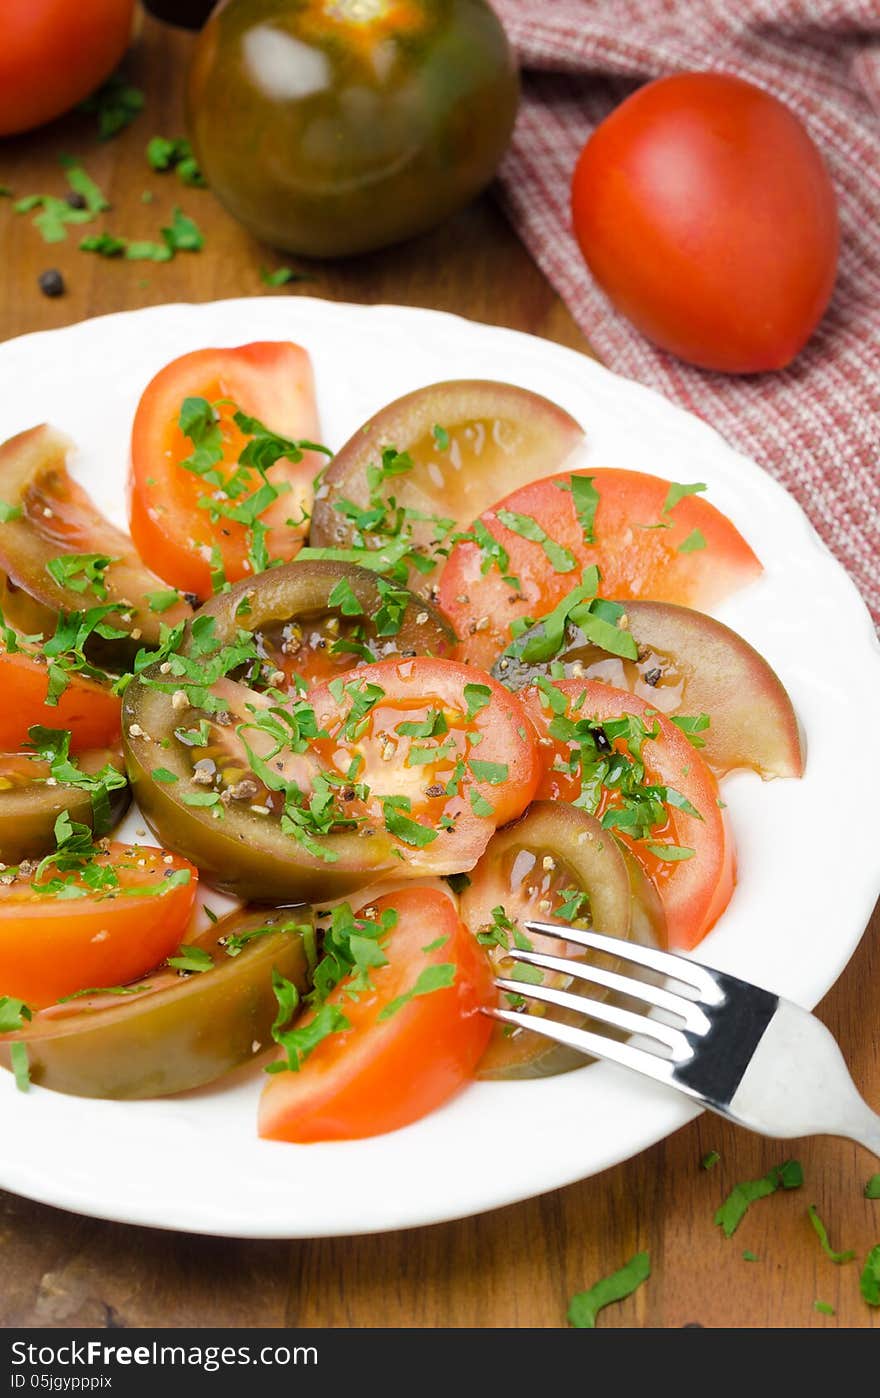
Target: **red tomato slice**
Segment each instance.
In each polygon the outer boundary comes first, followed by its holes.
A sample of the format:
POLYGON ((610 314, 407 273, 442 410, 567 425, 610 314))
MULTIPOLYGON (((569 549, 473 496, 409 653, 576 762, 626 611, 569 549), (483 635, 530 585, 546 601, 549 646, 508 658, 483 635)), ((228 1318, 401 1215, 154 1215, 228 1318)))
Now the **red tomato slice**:
MULTIPOLYGON (((698 812, 698 817, 665 800, 665 821, 652 829, 648 839, 633 838, 624 825, 613 824, 615 835, 633 852, 659 891, 667 918, 669 947, 691 949, 709 931, 729 903, 735 881, 735 850, 729 826, 719 802, 717 780, 678 727, 641 698, 598 682, 573 679, 522 691, 519 696, 539 734, 539 750, 545 765, 538 798, 574 801, 582 792, 581 773, 553 769, 568 765, 570 754, 577 744, 552 735, 552 719, 593 720, 599 725, 628 714, 640 717, 648 731, 659 730, 656 737, 646 737, 641 748, 645 784, 672 789, 698 812), (674 861, 651 852, 664 846, 693 850, 692 856, 674 861), (565 711, 557 715, 550 705, 557 694, 556 706, 565 711)), ((612 811, 622 805, 618 789, 601 786, 594 813, 608 825, 612 811)), ((627 753, 624 738, 615 738, 611 744, 618 753, 627 753)))
POLYGON ((74 753, 113 746, 120 737, 120 699, 100 684, 71 672, 68 684, 55 706, 45 704, 48 688, 48 668, 27 651, 21 650, 14 652, 0 651, 0 682, 4 701, 0 709, 0 751, 10 752, 22 748, 27 740, 29 727, 37 725, 67 730, 71 733, 70 751, 74 753))
POLYGON ((194 903, 198 874, 194 866, 180 856, 154 847, 113 843, 90 863, 90 870, 114 870, 118 885, 95 891, 81 873, 52 866, 45 869, 37 885, 34 872, 25 872, 8 883, 0 882, 0 994, 19 998, 32 1008, 44 1008, 64 996, 86 988, 122 985, 146 974, 180 946, 194 903), (39 887, 57 879, 71 880, 65 897, 39 887), (189 881, 177 884, 171 877, 180 871, 189 871, 189 881), (79 896, 70 896, 71 885, 81 891, 79 896))
MULTIPOLYGON (((227 580, 234 582, 249 574, 247 525, 224 518, 212 525, 208 510, 198 504, 211 490, 199 476, 179 465, 192 454, 193 444, 177 426, 181 407, 186 397, 201 397, 218 406, 224 443, 224 461, 217 467, 225 476, 233 472, 246 439, 232 420, 236 408, 257 419, 273 432, 295 440, 320 440, 311 363, 306 350, 289 342, 259 342, 232 349, 207 349, 183 355, 163 368, 146 387, 137 409, 132 432, 130 526, 133 539, 145 561, 170 584, 203 598, 212 595, 212 549, 218 548, 227 580)), ((326 461, 319 453, 306 452, 300 462, 280 460, 268 472, 272 484, 289 483, 293 489, 275 499, 259 517, 270 529, 266 541, 270 557, 291 560, 302 545, 308 518, 290 528, 285 522, 311 513, 314 477, 326 461)), ((252 472, 252 491, 260 484, 256 473, 252 472)))
MULTIPOLYGON (((411 888, 379 898, 374 905, 377 917, 393 908, 398 920, 382 945, 388 964, 370 970, 371 988, 350 999, 350 981, 342 981, 325 1002, 341 1010, 350 1025, 320 1041, 297 1072, 284 1071, 272 1076, 263 1091, 259 1112, 259 1134, 264 1138, 297 1142, 358 1139, 390 1132, 415 1121, 444 1103, 468 1081, 487 1045, 493 1022, 479 1011, 496 1000, 489 963, 480 947, 459 919, 449 896, 430 888, 411 888), (452 985, 413 996, 383 1019, 394 1002, 412 991, 427 967, 451 967, 452 985)), ((300 1023, 304 1025, 315 1018, 310 1010, 300 1023)))
POLYGON ((423 657, 384 660, 316 687, 309 696, 318 723, 330 736, 312 742, 309 754, 324 771, 349 780, 355 793, 360 782, 368 790, 347 803, 352 816, 363 815, 374 825, 383 825, 400 840, 402 859, 413 875, 455 873, 474 866, 494 830, 520 814, 531 800, 541 775, 534 734, 514 696, 491 678, 457 662, 423 657), (408 805, 393 805, 402 798, 408 805))
POLYGON ((439 601, 461 639, 460 654, 469 662, 487 668, 511 640, 510 622, 525 615, 537 619, 551 610, 579 581, 586 566, 599 567, 601 595, 612 598, 644 598, 673 602, 703 610, 755 579, 762 570, 759 560, 731 522, 699 494, 685 495, 668 512, 664 509, 672 483, 656 476, 616 469, 575 472, 574 476, 591 479, 598 497, 592 522, 593 543, 588 541, 571 488, 572 472, 545 478, 517 490, 482 515, 479 522, 509 557, 494 561, 478 543, 466 540, 453 547, 439 583, 439 601), (523 536, 516 528, 545 534, 547 544, 523 536), (513 529, 503 522, 502 510, 520 517, 513 529), (504 578, 517 578, 518 587, 504 578))

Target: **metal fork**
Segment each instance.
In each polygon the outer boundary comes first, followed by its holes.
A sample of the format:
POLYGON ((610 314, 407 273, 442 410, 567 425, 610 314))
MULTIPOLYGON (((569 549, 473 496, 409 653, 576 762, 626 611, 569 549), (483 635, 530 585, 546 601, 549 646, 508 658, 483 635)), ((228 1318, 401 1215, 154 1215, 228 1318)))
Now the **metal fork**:
POLYGON ((505 954, 515 961, 561 974, 645 1003, 652 1011, 641 1013, 573 992, 498 976, 496 986, 511 995, 568 1010, 635 1037, 629 1041, 509 1008, 486 1009, 495 1019, 549 1038, 591 1056, 607 1059, 678 1090, 723 1116, 758 1133, 782 1138, 829 1134, 855 1140, 880 1159, 880 1117, 869 1108, 855 1088, 838 1045, 828 1029, 810 1013, 771 992, 681 956, 580 929, 537 921, 526 921, 525 928, 536 935, 560 939, 657 973, 668 981, 661 986, 578 960, 513 947, 505 954))

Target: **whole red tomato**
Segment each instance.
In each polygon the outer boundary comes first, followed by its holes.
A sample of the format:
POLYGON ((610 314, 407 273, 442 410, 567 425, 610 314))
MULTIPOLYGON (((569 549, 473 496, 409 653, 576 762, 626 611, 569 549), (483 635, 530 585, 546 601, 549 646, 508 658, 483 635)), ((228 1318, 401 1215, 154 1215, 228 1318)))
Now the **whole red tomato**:
POLYGON ((90 94, 112 71, 125 51, 131 34, 134 0, 2 0, 0 7, 0 136, 27 130, 59 116, 90 94))
POLYGON ((839 236, 835 194, 822 157, 800 121, 776 98, 747 82, 724 74, 689 73, 653 81, 630 96, 597 128, 584 147, 575 170, 572 189, 574 231, 591 272, 612 301, 652 342, 703 368, 744 373, 781 368, 790 362, 809 338, 829 302, 835 278, 839 236))

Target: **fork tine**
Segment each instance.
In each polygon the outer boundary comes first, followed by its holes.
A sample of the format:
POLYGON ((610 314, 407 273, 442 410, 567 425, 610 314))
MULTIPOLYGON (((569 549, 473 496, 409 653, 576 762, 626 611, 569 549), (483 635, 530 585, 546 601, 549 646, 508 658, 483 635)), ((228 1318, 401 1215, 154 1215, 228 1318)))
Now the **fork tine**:
POLYGON ((633 1034, 645 1035, 670 1049, 676 1064, 693 1058, 693 1050, 684 1033, 664 1023, 605 1002, 562 990, 496 976, 496 986, 504 991, 559 1008, 566 1009, 633 1034))
POLYGON ((674 1064, 672 1060, 591 1031, 559 1022, 497 1007, 483 1008, 482 1013, 502 1023, 529 1030, 544 1037, 573 1048, 586 1056, 609 1060, 659 1082, 669 1084, 673 1079, 674 1064))
POLYGON ((525 929, 538 935, 554 937, 615 956, 624 961, 631 961, 693 987, 704 1002, 711 1005, 718 1003, 725 997, 713 974, 699 964, 680 956, 636 943, 606 936, 597 932, 528 919, 524 924, 525 929))
POLYGON ((569 976, 573 979, 594 984, 645 1002, 653 1006, 667 1011, 683 1019, 688 1030, 698 1034, 706 1034, 710 1027, 709 1020, 697 1002, 661 987, 627 977, 581 961, 518 948, 510 948, 505 954, 505 958, 533 965, 569 976))

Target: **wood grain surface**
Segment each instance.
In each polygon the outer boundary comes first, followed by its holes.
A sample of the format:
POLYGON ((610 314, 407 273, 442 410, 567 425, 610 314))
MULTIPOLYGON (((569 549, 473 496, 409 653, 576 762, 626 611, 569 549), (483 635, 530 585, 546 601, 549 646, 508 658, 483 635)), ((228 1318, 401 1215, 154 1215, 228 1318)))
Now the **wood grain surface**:
MULTIPOLYGON (((584 1183, 476 1219, 378 1237, 286 1243, 209 1239, 98 1222, 0 1194, 0 1325, 10 1326, 269 1326, 554 1327, 564 1325, 568 1298, 642 1250, 651 1252, 652 1278, 633 1298, 602 1313, 601 1326, 741 1327, 880 1326, 880 1309, 870 1310, 859 1296, 859 1270, 869 1248, 880 1241, 880 1204, 863 1198, 864 1182, 878 1167, 863 1150, 839 1141, 775 1142, 757 1138, 706 1116, 643 1155, 584 1183), (791 1155, 803 1161, 806 1187, 759 1202, 729 1242, 712 1223, 715 1209, 735 1182, 755 1178, 791 1155), (854 1247, 858 1261, 839 1267, 825 1257, 807 1218, 808 1204, 817 1204, 835 1247, 854 1247), (722 1156, 714 1171, 701 1169, 701 1158, 712 1149, 722 1156), (835 1318, 814 1311, 816 1299, 835 1306, 835 1318)), ((183 135, 182 87, 191 38, 145 19, 125 68, 147 95, 147 109, 120 138, 99 143, 92 118, 75 114, 38 133, 0 143, 0 183, 22 194, 64 191, 58 154, 78 154, 114 204, 101 226, 130 237, 154 237, 175 203, 196 218, 206 235, 205 251, 164 264, 111 262, 78 252, 75 237, 53 248, 43 243, 28 217, 13 215, 10 200, 0 200, 0 338, 57 326, 91 316, 164 302, 265 294, 259 271, 291 261, 257 244, 228 217, 209 192, 189 189, 148 169, 143 152, 150 135, 183 135), (56 301, 43 298, 36 285, 39 273, 52 265, 63 272, 68 292, 56 301)), ((585 339, 487 196, 435 232, 405 246, 334 266, 309 266, 309 280, 273 294, 290 296, 291 336, 295 337, 297 292, 334 299, 426 305, 525 330, 588 351, 585 339)), ((880 918, 878 913, 840 982, 820 1007, 869 1100, 880 1103, 880 918)), ((95 364, 96 379, 113 367, 95 364)))

